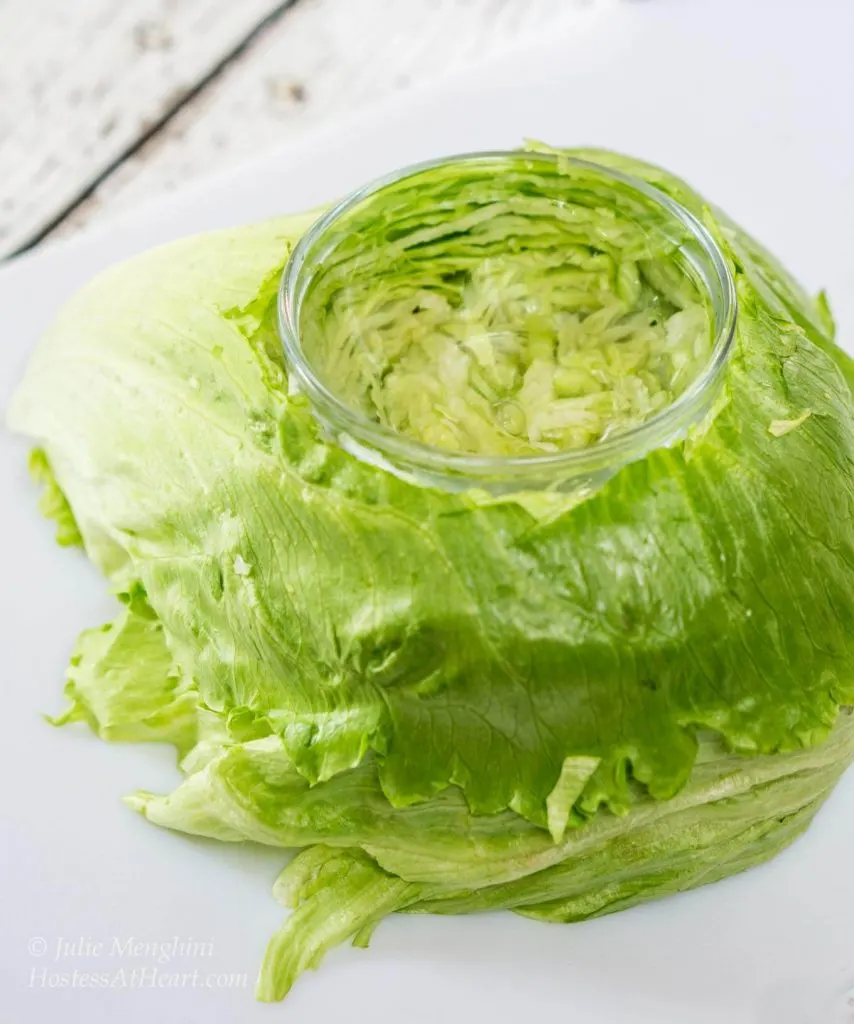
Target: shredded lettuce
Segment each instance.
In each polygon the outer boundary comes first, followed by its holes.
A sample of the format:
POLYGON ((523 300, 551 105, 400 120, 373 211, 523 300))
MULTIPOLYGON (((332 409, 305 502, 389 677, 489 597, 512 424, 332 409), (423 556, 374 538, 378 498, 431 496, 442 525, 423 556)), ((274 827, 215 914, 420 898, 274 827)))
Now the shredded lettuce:
MULTIPOLYGON (((395 911, 457 913, 503 908, 549 921, 575 921, 714 880, 766 860, 801 833, 854 756, 854 362, 835 344, 827 301, 811 299, 762 247, 680 181, 658 169, 611 153, 579 154, 641 176, 700 217, 717 240, 735 277, 740 316, 720 402, 687 437, 635 459, 589 495, 455 493, 408 482, 332 444, 289 381, 275 327, 275 292, 284 262, 313 216, 287 218, 174 243, 109 271, 74 297, 42 341, 11 407, 11 425, 35 440, 48 512, 76 536, 124 600, 111 627, 83 634, 69 670, 67 719, 84 719, 106 739, 167 739, 182 753, 180 785, 170 794, 136 793, 128 802, 153 823, 179 832, 299 850, 276 890, 292 911, 267 951, 258 995, 278 999, 331 945, 350 939, 363 946, 381 917, 395 911)), ((643 303, 670 291, 662 324, 668 353, 691 351, 693 306, 676 302, 675 282, 624 254, 605 275, 624 298, 560 316, 576 333, 594 319, 592 354, 622 343, 606 333, 643 315, 643 303)), ((560 339, 550 335, 550 359, 535 358, 507 385, 526 422, 484 417, 469 446, 536 444, 527 421, 571 399, 595 397, 590 363, 561 363, 560 339)), ((490 338, 464 347, 469 383, 459 393, 469 409, 474 372, 501 354, 490 338)), ((509 270, 496 264, 476 319, 498 310, 509 270)), ((582 441, 558 418, 551 443, 571 446, 603 433, 604 418, 582 441)), ((604 392, 642 378, 644 360, 623 376, 616 367, 604 392)), ((434 314, 458 326, 473 297, 434 314)), ((405 388, 387 414, 416 405, 405 388)), ((629 416, 644 414, 632 391, 629 416)), ((406 357, 427 359, 420 341, 406 357)))
POLYGON ((305 357, 331 391, 366 418, 432 446, 475 453, 524 455, 580 448, 637 426, 670 404, 698 375, 709 359, 712 337, 707 300, 682 257, 678 229, 659 206, 637 193, 604 197, 602 177, 578 168, 568 183, 566 165, 509 166, 498 175, 493 168, 439 166, 373 195, 345 215, 323 247, 324 255, 301 310, 300 329, 305 357))

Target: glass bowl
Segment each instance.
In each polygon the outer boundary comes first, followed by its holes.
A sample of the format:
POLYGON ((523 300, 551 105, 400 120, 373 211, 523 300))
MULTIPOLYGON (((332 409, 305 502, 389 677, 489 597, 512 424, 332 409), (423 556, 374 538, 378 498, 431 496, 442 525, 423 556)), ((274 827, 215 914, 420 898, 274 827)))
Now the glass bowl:
POLYGON ((584 491, 599 485, 622 466, 656 448, 674 443, 707 414, 717 394, 734 334, 736 315, 735 286, 721 251, 703 225, 683 207, 649 184, 610 168, 560 154, 510 151, 466 154, 403 168, 358 190, 324 214, 298 242, 283 272, 279 295, 279 327, 292 387, 305 394, 326 435, 350 452, 418 484, 452 490, 480 488, 497 494, 530 490, 584 491), (536 210, 538 230, 551 231, 569 253, 582 243, 592 252, 608 252, 615 238, 627 239, 628 250, 645 244, 661 250, 701 297, 708 320, 708 356, 685 387, 668 404, 637 425, 577 449, 507 455, 454 450, 421 441, 374 418, 330 379, 336 352, 326 342, 326 318, 332 306, 350 322, 349 345, 359 344, 360 307, 347 307, 348 295, 359 294, 360 301, 392 279, 405 290, 409 273, 414 295, 445 240, 463 241, 465 265, 450 264, 444 280, 452 282, 483 260, 496 259, 495 239, 487 240, 491 220, 500 216, 518 227, 501 236, 500 246, 511 254, 533 244, 526 234, 526 214, 536 210), (595 214, 596 238, 579 234, 589 215, 595 214))

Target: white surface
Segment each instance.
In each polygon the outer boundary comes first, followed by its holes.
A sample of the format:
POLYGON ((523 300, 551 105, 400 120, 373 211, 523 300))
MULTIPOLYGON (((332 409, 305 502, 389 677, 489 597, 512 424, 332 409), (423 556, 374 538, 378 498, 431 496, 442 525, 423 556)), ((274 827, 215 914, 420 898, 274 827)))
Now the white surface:
MULTIPOLYGON (((165 752, 137 747, 107 747, 79 730, 50 731, 37 713, 57 708, 64 665, 76 632, 108 612, 103 588, 80 556, 55 549, 25 481, 24 446, 0 437, 0 620, 3 632, 4 734, 0 757, 4 793, 0 811, 0 971, 4 1020, 27 1022, 213 1024, 281 1019, 298 1024, 339 1020, 377 1024, 509 1022, 532 1017, 586 1024, 839 1024, 854 1021, 854 777, 850 773, 806 837, 771 864, 717 885, 583 925, 547 926, 507 915, 466 918, 395 918, 382 925, 369 952, 338 949, 317 974, 303 977, 283 1008, 255 1006, 249 988, 110 990, 30 986, 32 967, 51 973, 153 966, 152 958, 109 957, 112 940, 190 938, 213 943, 214 956, 176 959, 161 970, 246 973, 250 987, 267 938, 280 918, 268 890, 282 858, 158 832, 118 804, 119 795, 137 787, 163 789, 176 780, 165 752), (107 944, 102 954, 52 960, 57 940, 77 937, 107 944), (27 943, 38 936, 49 943, 44 957, 30 955, 27 943)), ((405 161, 456 150, 513 145, 525 133, 568 144, 595 143, 635 152, 683 173, 774 248, 812 287, 829 286, 843 335, 854 336, 854 140, 847 129, 854 79, 849 50, 854 31, 854 6, 834 0, 813 0, 807 12, 797 3, 732 0, 657 1, 591 9, 569 35, 452 81, 263 161, 28 258, 0 272, 0 403, 4 402, 40 330, 63 298, 91 274, 121 256, 176 235, 313 204, 405 161)))
POLYGON ((104 181, 58 227, 62 235, 185 182, 290 142, 330 118, 345 116, 367 103, 424 82, 477 56, 488 56, 521 35, 550 26, 593 0, 296 0, 158 0, 7 0, 0 10, 0 255, 16 250, 57 217, 106 171, 104 181), (179 111, 135 151, 135 147, 168 112, 179 111), (224 60, 227 65, 205 80, 224 60))

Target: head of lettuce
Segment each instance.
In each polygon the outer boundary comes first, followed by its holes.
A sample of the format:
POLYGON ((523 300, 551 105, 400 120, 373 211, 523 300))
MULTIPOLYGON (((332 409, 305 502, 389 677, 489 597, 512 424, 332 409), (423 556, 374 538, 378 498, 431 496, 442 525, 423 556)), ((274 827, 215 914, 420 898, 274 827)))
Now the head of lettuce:
POLYGON ((135 794, 127 801, 157 825, 231 842, 253 841, 297 851, 275 888, 291 912, 268 948, 257 992, 276 1000, 336 942, 365 943, 381 918, 394 911, 452 913, 503 908, 544 920, 572 922, 711 881, 768 859, 802 832, 854 756, 854 364, 835 344, 827 303, 810 297, 761 247, 680 181, 638 161, 598 152, 592 158, 646 180, 702 219, 721 247, 735 281, 739 308, 736 336, 715 411, 683 439, 631 462, 583 500, 541 502, 510 493, 497 500, 411 483, 326 441, 306 401, 290 387, 276 327, 276 290, 284 262, 313 217, 292 217, 182 241, 146 254, 101 276, 70 302, 41 343, 11 408, 10 425, 34 439, 33 469, 44 485, 43 509, 57 521, 61 542, 82 544, 123 602, 114 622, 82 634, 68 671, 66 720, 86 720, 105 740, 167 740, 179 748, 184 779, 171 795, 135 794))

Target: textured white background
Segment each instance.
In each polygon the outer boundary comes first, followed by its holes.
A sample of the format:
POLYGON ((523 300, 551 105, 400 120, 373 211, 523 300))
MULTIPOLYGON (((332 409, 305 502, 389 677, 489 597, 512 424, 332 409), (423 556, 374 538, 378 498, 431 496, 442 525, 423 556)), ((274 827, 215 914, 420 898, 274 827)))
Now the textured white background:
POLYGON ((62 233, 209 172, 261 154, 330 119, 343 118, 368 102, 420 84, 475 59, 486 57, 534 31, 548 31, 559 21, 598 0, 118 0, 6 0, 0 4, 0 257, 58 229, 62 233))

